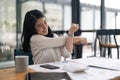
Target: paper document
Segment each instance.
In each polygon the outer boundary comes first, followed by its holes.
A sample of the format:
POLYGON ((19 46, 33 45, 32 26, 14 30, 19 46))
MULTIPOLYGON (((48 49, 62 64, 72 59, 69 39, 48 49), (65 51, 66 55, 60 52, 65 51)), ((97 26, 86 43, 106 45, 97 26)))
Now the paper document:
POLYGON ((73 60, 74 62, 82 64, 80 63, 83 63, 87 65, 89 65, 89 67, 91 67, 98 68, 111 70, 120 71, 120 61, 117 59, 103 58, 98 58, 94 57, 96 58, 89 58, 83 59, 73 60))

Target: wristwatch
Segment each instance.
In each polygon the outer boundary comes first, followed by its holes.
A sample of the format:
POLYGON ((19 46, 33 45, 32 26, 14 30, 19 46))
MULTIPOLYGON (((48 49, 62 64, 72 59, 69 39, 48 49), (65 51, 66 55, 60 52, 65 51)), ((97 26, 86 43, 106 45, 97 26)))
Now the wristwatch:
POLYGON ((74 37, 74 34, 68 34, 69 37, 74 37))

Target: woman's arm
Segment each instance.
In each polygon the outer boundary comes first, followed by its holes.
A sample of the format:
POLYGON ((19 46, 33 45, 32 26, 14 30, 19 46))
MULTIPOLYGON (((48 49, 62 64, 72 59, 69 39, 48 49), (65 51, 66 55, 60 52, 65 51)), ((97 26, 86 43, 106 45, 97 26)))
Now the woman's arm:
POLYGON ((85 45, 88 44, 87 39, 84 37, 79 36, 75 36, 74 38, 73 36, 73 44, 77 45, 81 44, 85 45))
POLYGON ((71 52, 73 49, 73 36, 72 36, 74 33, 75 32, 78 30, 78 24, 72 24, 72 25, 68 32, 68 35, 65 46, 66 46, 66 49, 71 52))
POLYGON ((34 44, 35 45, 40 49, 52 48, 57 47, 64 46, 66 41, 66 37, 67 39, 66 35, 65 37, 57 37, 53 38, 45 37, 41 35, 35 35, 33 36, 32 36, 31 40, 31 44, 34 44))

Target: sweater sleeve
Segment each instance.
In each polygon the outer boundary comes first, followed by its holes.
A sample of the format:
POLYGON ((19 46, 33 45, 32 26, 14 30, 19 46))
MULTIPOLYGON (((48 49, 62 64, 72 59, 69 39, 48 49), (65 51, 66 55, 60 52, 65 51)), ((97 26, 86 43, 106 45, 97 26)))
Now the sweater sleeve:
POLYGON ((61 54, 62 56, 67 58, 71 56, 71 53, 74 51, 69 52, 64 45, 62 48, 61 46, 61 54))
POLYGON ((37 46, 38 46, 39 50, 40 49, 52 48, 57 47, 64 46, 66 41, 66 38, 68 37, 57 37, 53 38, 45 37, 41 35, 34 35, 32 36, 30 42, 31 40, 31 44, 33 44, 37 46))

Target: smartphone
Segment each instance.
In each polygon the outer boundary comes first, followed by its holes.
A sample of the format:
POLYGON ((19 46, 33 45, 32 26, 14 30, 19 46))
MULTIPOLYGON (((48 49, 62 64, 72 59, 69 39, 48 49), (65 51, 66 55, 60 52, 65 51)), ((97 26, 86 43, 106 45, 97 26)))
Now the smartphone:
POLYGON ((57 66, 52 65, 48 64, 44 64, 39 66, 45 68, 50 69, 59 69, 59 67, 57 66))

